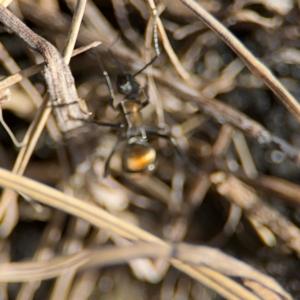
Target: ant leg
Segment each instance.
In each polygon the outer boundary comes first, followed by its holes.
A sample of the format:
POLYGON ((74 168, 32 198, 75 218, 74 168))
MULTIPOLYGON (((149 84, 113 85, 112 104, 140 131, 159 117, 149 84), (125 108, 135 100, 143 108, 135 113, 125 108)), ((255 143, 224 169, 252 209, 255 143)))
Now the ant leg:
POLYGON ((67 103, 63 103, 53 104, 47 105, 47 108, 57 108, 66 107, 72 105, 79 105, 80 110, 85 114, 87 115, 91 115, 93 113, 88 110, 88 107, 84 99, 80 99, 79 101, 74 101, 67 103))
POLYGON ((111 80, 107 71, 105 70, 104 69, 103 74, 104 76, 109 90, 110 96, 109 102, 110 106, 114 108, 115 109, 117 108, 114 105, 115 93, 114 95, 113 87, 111 81, 111 80))
POLYGON ((144 108, 150 103, 149 100, 148 92, 146 92, 147 88, 147 84, 146 87, 142 89, 141 89, 145 97, 145 99, 141 102, 140 103, 140 109, 138 110, 142 110, 144 108))
POLYGON ((120 139, 118 139, 114 147, 107 158, 106 158, 104 170, 104 177, 107 177, 110 173, 110 162, 112 157, 115 153, 120 147, 123 144, 124 140, 120 139))
POLYGON ((198 173, 199 170, 194 166, 191 163, 186 153, 183 151, 181 149, 178 145, 175 138, 171 135, 167 133, 168 134, 164 134, 157 132, 162 129, 160 128, 146 127, 145 129, 150 137, 151 135, 151 134, 156 137, 161 138, 163 138, 169 140, 172 144, 174 148, 176 153, 188 168, 194 173, 198 173))
POLYGON ((95 55, 98 62, 101 70, 105 79, 107 85, 109 90, 110 96, 109 102, 110 106, 116 109, 115 105, 114 107, 114 102, 115 96, 112 84, 110 77, 108 73, 104 68, 103 64, 99 55, 95 55))
POLYGON ((163 138, 169 140, 172 144, 177 154, 181 157, 185 157, 185 154, 182 153, 184 153, 179 147, 176 141, 176 140, 169 132, 165 133, 159 133, 160 130, 165 130, 164 128, 154 127, 149 126, 145 126, 144 129, 148 134, 149 135, 147 136, 152 135, 156 137, 163 138))
POLYGON ((84 119, 75 118, 71 118, 71 120, 73 120, 82 121, 83 123, 94 124, 99 126, 110 127, 117 130, 122 130, 124 128, 124 124, 120 123, 114 123, 102 122, 94 120, 84 119))
POLYGON ((172 136, 168 134, 162 134, 157 132, 153 134, 157 136, 157 137, 162 138, 169 140, 172 144, 178 156, 182 158, 184 160, 186 160, 186 156, 185 154, 180 148, 177 143, 176 139, 172 136))

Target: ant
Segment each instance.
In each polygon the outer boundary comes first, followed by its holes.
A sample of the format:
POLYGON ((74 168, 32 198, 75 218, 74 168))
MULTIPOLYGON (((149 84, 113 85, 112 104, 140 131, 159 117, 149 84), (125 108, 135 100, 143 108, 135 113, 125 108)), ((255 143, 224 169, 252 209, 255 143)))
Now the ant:
MULTIPOLYGON (((114 106, 115 97, 113 87, 109 76, 102 66, 103 72, 110 94, 110 105, 115 109, 120 111, 124 118, 125 122, 120 124, 113 124, 95 121, 92 122, 101 126, 107 126, 119 130, 119 138, 113 149, 107 158, 105 164, 104 177, 108 177, 110 170, 110 161, 115 152, 125 143, 125 147, 122 153, 122 167, 123 171, 129 174, 141 175, 150 173, 155 170, 157 163, 157 159, 156 151, 152 145, 148 142, 148 137, 153 137, 162 138, 170 140, 179 156, 184 157, 178 146, 174 137, 167 133, 160 133, 160 131, 165 129, 153 126, 144 126, 141 110, 146 107, 149 103, 148 95, 135 79, 136 76, 142 72, 157 59, 158 54, 140 70, 133 75, 127 72, 125 72, 110 49, 109 51, 117 64, 118 64, 122 72, 117 78, 117 88, 120 94, 124 95, 124 97, 117 106, 114 106), (141 92, 145 95, 146 99, 142 101, 140 97, 141 92)), ((102 65, 101 61, 98 62, 102 65)))
POLYGON ((177 145, 175 138, 168 133, 165 129, 153 126, 144 126, 141 110, 149 104, 149 99, 145 89, 142 88, 136 80, 135 77, 155 62, 160 53, 158 42, 157 26, 155 21, 153 31, 156 54, 148 63, 133 75, 125 71, 110 48, 118 41, 109 47, 109 52, 121 71, 116 82, 118 92, 125 97, 116 106, 114 105, 115 95, 112 83, 108 73, 104 68, 99 56, 97 56, 98 61, 106 81, 110 95, 110 106, 119 111, 124 118, 125 123, 116 124, 96 121, 92 120, 91 122, 98 125, 110 127, 119 131, 119 137, 117 142, 105 162, 104 173, 104 177, 108 177, 110 170, 110 163, 111 159, 117 150, 125 143, 125 147, 122 152, 122 167, 123 171, 129 174, 142 175, 154 171, 157 165, 157 156, 156 151, 152 145, 147 141, 149 137, 163 138, 169 140, 172 144, 177 154, 184 160, 186 160, 185 154, 177 145), (144 94, 144 100, 141 100, 141 94, 144 94), (163 129, 164 133, 160 133, 163 129))

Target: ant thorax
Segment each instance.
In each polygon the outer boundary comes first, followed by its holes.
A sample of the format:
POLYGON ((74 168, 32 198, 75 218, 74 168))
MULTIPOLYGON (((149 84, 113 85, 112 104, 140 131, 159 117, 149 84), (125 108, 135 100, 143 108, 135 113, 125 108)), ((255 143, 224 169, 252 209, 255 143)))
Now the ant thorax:
POLYGON ((140 113, 141 107, 141 103, 134 100, 126 99, 121 102, 121 105, 128 127, 135 127, 142 126, 143 122, 143 118, 141 112, 140 113))

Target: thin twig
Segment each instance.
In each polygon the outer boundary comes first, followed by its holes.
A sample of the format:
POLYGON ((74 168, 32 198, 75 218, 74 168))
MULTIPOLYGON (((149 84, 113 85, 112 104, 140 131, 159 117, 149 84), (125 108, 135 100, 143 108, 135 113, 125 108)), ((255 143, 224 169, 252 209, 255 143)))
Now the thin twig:
POLYGON ((65 46, 62 55, 66 64, 69 64, 72 54, 77 38, 80 27, 83 17, 86 5, 87 0, 78 0, 76 6, 74 14, 72 20, 72 24, 71 24, 69 33, 65 43, 65 46))
MULTIPOLYGON (((0 89, 3 89, 8 88, 13 85, 21 81, 25 78, 31 77, 32 76, 43 70, 45 63, 42 63, 35 65, 26 69, 22 70, 19 72, 10 76, 8 76, 0 80, 0 89)), ((76 56, 92 48, 98 47, 98 46, 102 43, 97 41, 90 44, 86 46, 83 46, 72 51, 72 57, 76 56)))

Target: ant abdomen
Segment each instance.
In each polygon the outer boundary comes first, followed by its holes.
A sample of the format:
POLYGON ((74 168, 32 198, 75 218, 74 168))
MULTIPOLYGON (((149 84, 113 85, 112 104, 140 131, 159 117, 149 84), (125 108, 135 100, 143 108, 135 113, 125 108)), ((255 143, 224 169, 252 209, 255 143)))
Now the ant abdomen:
POLYGON ((156 166, 156 150, 146 141, 139 137, 132 137, 128 142, 122 154, 123 171, 130 173, 137 173, 146 174, 150 172, 155 170, 156 166))

